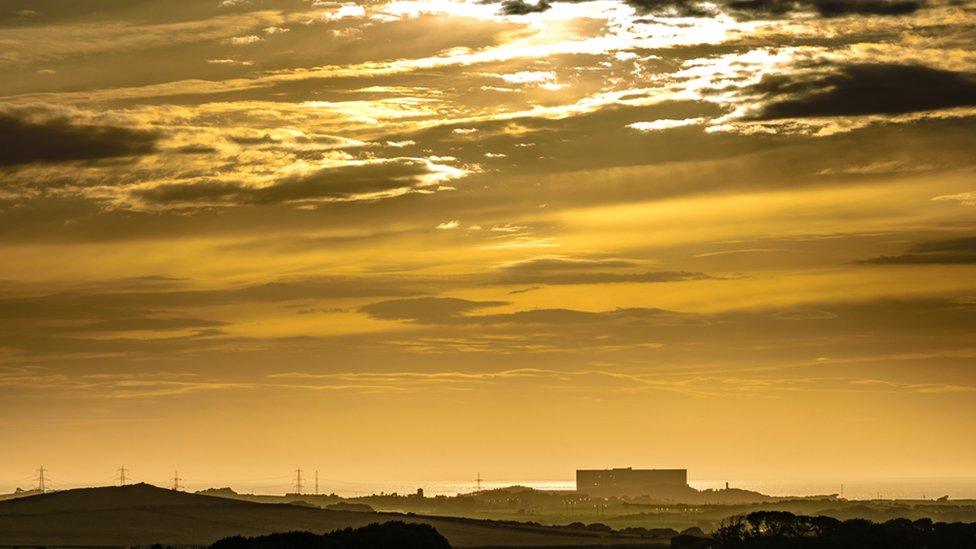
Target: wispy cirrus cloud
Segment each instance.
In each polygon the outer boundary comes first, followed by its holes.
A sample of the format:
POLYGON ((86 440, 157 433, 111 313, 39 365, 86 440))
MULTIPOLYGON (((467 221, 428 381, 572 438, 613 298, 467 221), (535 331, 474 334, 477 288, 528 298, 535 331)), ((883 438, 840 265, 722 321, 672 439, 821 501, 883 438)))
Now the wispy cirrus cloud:
POLYGON ((861 261, 865 264, 882 265, 961 265, 976 264, 976 237, 964 237, 952 239, 924 242, 912 245, 904 254, 879 256, 861 261))

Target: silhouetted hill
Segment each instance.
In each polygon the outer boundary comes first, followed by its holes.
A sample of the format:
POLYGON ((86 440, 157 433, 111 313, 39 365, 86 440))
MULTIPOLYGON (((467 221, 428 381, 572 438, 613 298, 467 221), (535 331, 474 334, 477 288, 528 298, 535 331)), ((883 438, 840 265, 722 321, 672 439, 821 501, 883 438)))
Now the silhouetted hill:
POLYGON ((243 503, 233 499, 193 494, 160 488, 147 484, 141 483, 118 487, 86 488, 40 494, 0 502, 0 515, 34 515, 43 513, 88 511, 173 506, 237 506, 243 503))
POLYGON ((236 491, 229 487, 224 487, 222 488, 209 488, 195 492, 196 494, 207 495, 211 495, 225 497, 231 497, 239 495, 236 491))
POLYGON ((361 503, 339 502, 338 503, 327 505, 325 509, 340 511, 372 512, 376 511, 369 505, 361 503))
POLYGON ((259 503, 172 491, 143 484, 121 487, 93 488, 50 493, 0 502, 0 545, 39 546, 122 546, 162 544, 171 545, 208 545, 220 539, 233 536, 258 536, 281 532, 304 531, 322 533, 396 520, 414 524, 427 524, 435 528, 455 547, 493 546, 501 547, 625 545, 642 541, 631 536, 593 532, 576 532, 530 524, 486 521, 460 518, 329 510, 292 505, 259 503))
POLYGON ((24 490, 20 488, 16 488, 15 492, 4 494, 0 494, 0 501, 25 497, 41 494, 39 490, 32 489, 28 490, 24 490))
POLYGON ((296 548, 311 549, 451 549, 447 540, 431 526, 424 524, 408 524, 401 521, 391 521, 383 524, 373 524, 357 529, 347 529, 320 535, 307 532, 281 533, 249 538, 238 536, 223 539, 212 545, 210 549, 292 549, 296 548))

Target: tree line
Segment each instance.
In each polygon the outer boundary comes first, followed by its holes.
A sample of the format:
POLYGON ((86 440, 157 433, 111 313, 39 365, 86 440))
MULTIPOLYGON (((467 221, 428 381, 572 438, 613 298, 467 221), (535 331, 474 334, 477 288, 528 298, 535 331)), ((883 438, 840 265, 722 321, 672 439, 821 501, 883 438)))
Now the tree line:
POLYGON ((930 519, 895 519, 880 523, 876 523, 862 519, 841 520, 824 516, 804 516, 782 511, 759 511, 725 520, 714 535, 715 547, 773 549, 785 548, 902 549, 976 549, 976 523, 954 523, 934 522, 930 519))

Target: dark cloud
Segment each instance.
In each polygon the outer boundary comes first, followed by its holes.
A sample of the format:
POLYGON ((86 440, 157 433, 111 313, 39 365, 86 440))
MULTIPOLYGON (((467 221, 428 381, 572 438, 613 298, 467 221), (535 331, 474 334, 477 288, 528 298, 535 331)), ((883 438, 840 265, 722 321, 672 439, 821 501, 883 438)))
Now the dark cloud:
POLYGON ((539 257, 506 265, 501 269, 502 273, 491 279, 496 284, 540 284, 557 285, 580 284, 621 283, 646 283, 669 282, 706 279, 711 277, 702 273, 677 271, 633 272, 622 272, 618 270, 639 266, 636 262, 620 258, 602 259, 588 259, 557 257, 539 257))
POLYGON ((153 188, 134 190, 131 195, 151 204, 192 204, 199 203, 203 205, 225 202, 232 202, 234 198, 239 197, 250 190, 245 187, 236 183, 216 181, 202 181, 193 183, 170 183, 158 185, 153 188))
POLYGON ((814 73, 770 74, 746 91, 762 97, 762 106, 747 118, 754 120, 882 114, 892 115, 976 105, 976 79, 972 74, 949 71, 916 65, 882 64, 852 64, 822 69, 814 73))
POLYGON ((400 190, 409 190, 423 185, 425 177, 433 173, 429 165, 421 160, 404 158, 361 165, 349 165, 327 168, 309 175, 289 177, 264 187, 254 187, 232 182, 216 181, 202 181, 190 183, 170 183, 133 191, 132 195, 148 204, 165 205, 201 206, 214 205, 270 205, 311 200, 343 199, 355 195, 400 190))
MULTIPOLYGON (((860 16, 896 16, 913 14, 926 5, 924 0, 727 0, 715 3, 721 8, 744 18, 776 17, 798 12, 812 12, 823 17, 860 16)), ((623 0, 626 4, 634 8, 639 15, 670 15, 686 17, 704 17, 718 15, 712 3, 695 0, 623 0)), ((524 15, 546 11, 551 8, 553 1, 571 3, 582 3, 590 0, 541 0, 536 3, 529 3, 522 0, 502 0, 500 12, 507 15, 524 15)))
POLYGON ((926 4, 921 0, 731 0, 726 4, 734 10, 754 15, 778 16, 798 11, 813 11, 822 17, 836 17, 852 15, 864 15, 893 16, 906 15, 916 12, 926 4))
POLYGON ((257 136, 233 136, 228 139, 234 143, 242 145, 254 145, 273 144, 277 142, 273 137, 268 134, 264 134, 257 136))
MULTIPOLYGON (((701 17, 715 14, 712 10, 702 2, 691 0, 625 0, 625 3, 634 8, 637 13, 643 15, 674 15, 692 17, 701 17)), ((522 0, 502 0, 500 12, 506 15, 524 15, 543 12, 549 10, 554 2, 550 0, 540 0, 535 3, 529 3, 522 0)), ((590 0, 555 0, 567 3, 582 3, 590 0)))
POLYGON ((638 14, 645 15, 651 14, 658 15, 676 15, 686 17, 704 17, 714 15, 715 13, 710 6, 702 2, 691 0, 625 0, 625 2, 636 10, 638 14))
POLYGON ((501 13, 508 15, 524 15, 532 13, 538 13, 543 12, 551 8, 551 4, 546 0, 540 0, 535 4, 528 3, 523 0, 505 0, 501 2, 501 13))
POLYGON ((626 326, 635 327, 640 326, 639 331, 643 328, 665 324, 684 324, 695 316, 656 308, 629 308, 595 312, 556 308, 518 311, 513 313, 474 316, 467 319, 472 323, 486 325, 527 325, 550 326, 588 325, 597 326, 599 331, 604 332, 609 329, 621 329, 626 326))
POLYGON ((175 150, 176 153, 191 155, 214 154, 218 152, 217 148, 201 145, 190 145, 188 146, 181 147, 175 150))
POLYGON ((558 285, 581 284, 621 283, 651 283, 672 282, 709 279, 711 277, 703 273, 680 271, 662 271, 629 273, 569 271, 565 272, 517 272, 504 274, 496 278, 495 282, 501 284, 537 284, 558 285))
POLYGON ((118 127, 76 124, 65 118, 33 119, 9 113, 0 113, 0 141, 3 145, 0 149, 0 168, 23 165, 95 160, 146 155, 154 152, 160 136, 156 133, 118 127))
POLYGON ((542 288, 539 286, 533 286, 531 287, 523 288, 509 291, 507 295, 516 295, 526 293, 537 290, 542 288))
POLYGON ((912 246, 904 254, 874 257, 863 261, 861 263, 880 265, 909 265, 942 264, 948 265, 957 264, 976 264, 976 236, 953 239, 924 242, 912 246))
POLYGON ((826 17, 834 17, 848 15, 872 15, 895 16, 913 14, 925 5, 924 1, 903 0, 815 0, 811 3, 819 14, 826 17))

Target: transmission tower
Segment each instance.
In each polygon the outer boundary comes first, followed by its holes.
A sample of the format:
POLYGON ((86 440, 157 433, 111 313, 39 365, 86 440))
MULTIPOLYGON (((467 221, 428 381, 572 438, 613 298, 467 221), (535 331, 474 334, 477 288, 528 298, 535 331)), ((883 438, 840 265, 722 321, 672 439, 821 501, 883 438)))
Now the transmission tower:
POLYGON ((295 493, 301 495, 303 487, 302 480, 302 470, 299 466, 296 470, 295 493))
POLYGON ((173 486, 173 490, 177 491, 181 490, 181 488, 180 481, 185 479, 180 478, 178 471, 177 469, 174 473, 173 482, 174 482, 173 486))
POLYGON ((37 480, 37 490, 42 493, 46 492, 46 479, 45 474, 47 471, 43 465, 37 470, 38 476, 37 480))
POLYGON ((315 496, 319 495, 319 485, 318 470, 315 470, 315 496))
POLYGON ((127 470, 124 465, 118 470, 119 474, 119 478, 120 486, 125 486, 127 482, 127 475, 126 477, 127 470))
POLYGON ((476 481, 477 491, 481 492, 482 488, 482 478, 479 471, 477 475, 476 481))

